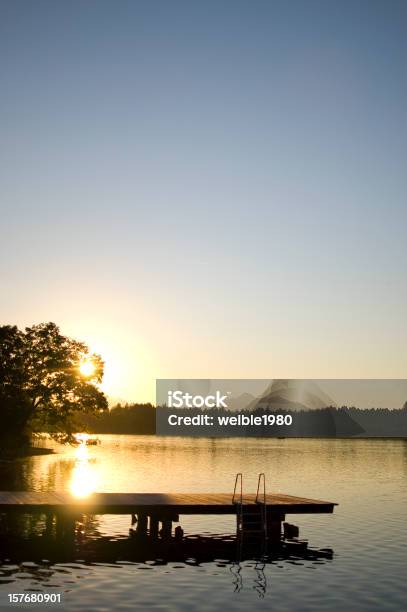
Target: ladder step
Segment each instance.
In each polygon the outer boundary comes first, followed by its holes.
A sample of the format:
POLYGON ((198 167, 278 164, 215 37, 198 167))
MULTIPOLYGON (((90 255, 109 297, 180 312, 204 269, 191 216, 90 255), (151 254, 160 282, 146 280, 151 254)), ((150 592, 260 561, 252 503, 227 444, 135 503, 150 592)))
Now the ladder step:
POLYGON ((250 521, 256 520, 259 521, 262 517, 261 518, 260 514, 243 514, 243 518, 244 520, 248 519, 250 521))

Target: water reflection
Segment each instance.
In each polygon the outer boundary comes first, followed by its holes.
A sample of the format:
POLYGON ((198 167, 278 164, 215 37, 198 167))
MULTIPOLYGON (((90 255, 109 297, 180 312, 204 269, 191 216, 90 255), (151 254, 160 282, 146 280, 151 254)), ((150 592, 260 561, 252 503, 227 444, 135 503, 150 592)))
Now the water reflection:
POLYGON ((264 598, 267 590, 267 580, 265 570, 266 565, 264 561, 257 561, 255 565, 256 579, 255 577, 253 589, 258 593, 260 598, 264 598))
POLYGON ((99 476, 95 459, 91 459, 89 455, 89 450, 84 439, 75 450, 75 461, 69 486, 69 490, 75 497, 82 498, 86 497, 97 490, 99 485, 99 476))
MULTIPOLYGON (((273 549, 258 558, 259 548, 255 542, 242 548, 236 546, 236 540, 229 534, 215 534, 211 536, 195 535, 186 538, 182 541, 161 541, 147 537, 140 537, 130 530, 128 537, 114 538, 101 537, 93 523, 93 537, 78 538, 77 535, 63 542, 45 532, 40 536, 32 534, 29 538, 9 534, 0 538, 1 549, 0 584, 6 585, 20 580, 24 581, 24 590, 39 590, 49 587, 62 587, 70 580, 79 579, 78 570, 101 565, 119 570, 123 568, 123 564, 130 564, 136 569, 171 567, 171 571, 207 567, 219 573, 230 572, 230 577, 226 582, 227 589, 234 593, 251 590, 261 599, 265 597, 268 587, 267 575, 277 567, 289 562, 307 566, 317 561, 321 564, 331 563, 334 551, 309 549, 293 552, 289 545, 273 549)), ((84 525, 85 535, 89 536, 88 526, 84 525)))

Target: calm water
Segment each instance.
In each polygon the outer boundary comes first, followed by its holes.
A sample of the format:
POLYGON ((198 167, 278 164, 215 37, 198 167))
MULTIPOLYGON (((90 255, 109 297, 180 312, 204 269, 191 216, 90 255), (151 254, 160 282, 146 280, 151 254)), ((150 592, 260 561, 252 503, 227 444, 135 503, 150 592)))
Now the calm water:
MULTIPOLYGON (((64 601, 59 610, 123 610, 128 609, 185 610, 246 609, 250 606, 262 609, 306 611, 327 610, 405 610, 407 598, 407 442, 400 440, 305 440, 164 438, 149 436, 101 436, 102 444, 96 447, 57 448, 58 454, 33 457, 11 463, 0 462, 0 489, 69 490, 80 496, 92 491, 191 491, 202 492, 231 491, 236 471, 245 473, 245 490, 255 490, 258 472, 266 471, 268 490, 335 501, 339 504, 333 515, 292 516, 287 519, 300 526, 300 536, 308 540, 311 549, 333 548, 332 560, 295 558, 277 559, 263 567, 250 558, 232 566, 222 558, 195 566, 193 559, 165 563, 154 561, 154 554, 143 562, 83 563, 80 558, 65 563, 33 562, 28 555, 24 563, 8 561, 0 550, 0 592, 10 592, 63 590, 64 601)), ((179 517, 186 533, 233 533, 235 526, 233 517, 179 517)), ((92 522, 93 533, 114 539, 129 533, 129 517, 105 517, 92 522)))

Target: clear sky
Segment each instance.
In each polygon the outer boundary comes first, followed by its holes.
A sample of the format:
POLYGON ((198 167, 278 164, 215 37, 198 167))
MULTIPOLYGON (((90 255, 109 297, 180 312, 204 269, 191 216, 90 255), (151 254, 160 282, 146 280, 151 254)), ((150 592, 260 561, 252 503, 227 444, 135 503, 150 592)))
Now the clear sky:
POLYGON ((0 1, 0 196, 1 218, 0 265, 0 322, 22 325, 52 320, 66 333, 87 341, 106 358, 106 389, 112 396, 132 400, 154 399, 154 378, 407 377, 407 3, 403 1, 185 1, 0 1))

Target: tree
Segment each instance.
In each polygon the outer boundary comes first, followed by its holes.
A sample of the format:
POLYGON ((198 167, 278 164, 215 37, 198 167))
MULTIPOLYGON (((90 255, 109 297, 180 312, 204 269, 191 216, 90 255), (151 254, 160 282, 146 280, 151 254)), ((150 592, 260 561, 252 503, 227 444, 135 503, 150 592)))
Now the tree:
POLYGON ((98 354, 91 354, 86 344, 62 335, 57 325, 50 322, 31 326, 22 331, 15 326, 0 326, 0 437, 5 441, 17 440, 19 444, 35 432, 49 432, 52 437, 61 442, 72 442, 75 429, 75 416, 81 413, 96 413, 107 409, 106 397, 97 385, 102 382, 104 363, 98 354))

